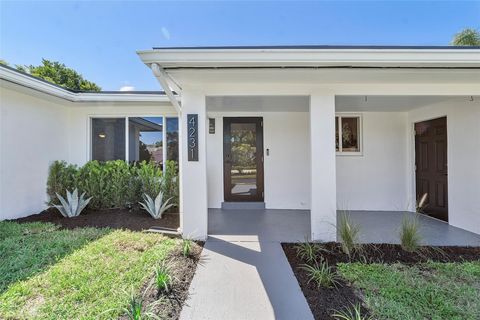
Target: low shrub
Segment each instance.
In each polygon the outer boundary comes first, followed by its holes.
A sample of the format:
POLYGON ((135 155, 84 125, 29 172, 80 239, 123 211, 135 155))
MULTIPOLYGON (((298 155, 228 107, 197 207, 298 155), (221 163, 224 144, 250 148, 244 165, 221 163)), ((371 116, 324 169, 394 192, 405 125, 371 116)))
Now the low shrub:
POLYGON ((174 206, 178 206, 178 193, 177 164, 173 161, 167 161, 165 173, 160 166, 153 162, 144 162, 129 164, 121 160, 101 162, 91 160, 81 167, 69 164, 64 161, 55 161, 50 167, 47 183, 48 205, 60 205, 56 193, 65 198, 66 194, 65 190, 71 190, 78 189, 80 193, 86 192, 87 197, 92 197, 88 207, 94 209, 124 208, 136 205, 143 200, 143 193, 155 198, 161 191, 174 206))
POLYGON ((60 203, 56 195, 58 194, 62 196, 62 197, 66 197, 66 190, 72 190, 76 188, 76 177, 78 169, 76 165, 68 164, 64 161, 54 161, 49 168, 49 173, 47 183, 47 193, 49 201, 48 200, 47 205, 51 206, 55 205, 59 205, 60 203))

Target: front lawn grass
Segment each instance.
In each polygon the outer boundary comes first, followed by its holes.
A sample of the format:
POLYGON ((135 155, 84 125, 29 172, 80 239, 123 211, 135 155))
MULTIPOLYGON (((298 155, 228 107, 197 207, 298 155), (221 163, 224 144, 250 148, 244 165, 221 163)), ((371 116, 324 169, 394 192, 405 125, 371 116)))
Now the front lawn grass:
POLYGON ((38 273, 43 271, 49 266, 55 263, 63 257, 110 232, 108 229, 98 229, 90 228, 71 230, 59 230, 58 226, 48 223, 41 223, 37 222, 21 224, 13 222, 1 221, 0 226, 0 294, 6 290, 10 284, 17 281, 24 280, 38 273))
POLYGON ((353 282, 354 286, 362 290, 366 304, 375 319, 480 319, 480 260, 475 262, 453 263, 437 263, 431 262, 414 265, 394 264, 390 265, 382 264, 339 263, 337 267, 342 276, 353 282))
POLYGON ((92 228, 68 230, 59 230, 50 224, 18 225, 6 225, 4 221, 0 225, 0 253, 2 257, 0 268, 0 282, 5 290, 0 293, 0 319, 114 319, 125 312, 121 309, 127 306, 130 292, 137 292, 152 274, 154 266, 164 259, 175 246, 175 241, 157 234, 92 228), (11 233, 5 231, 9 229, 11 233))

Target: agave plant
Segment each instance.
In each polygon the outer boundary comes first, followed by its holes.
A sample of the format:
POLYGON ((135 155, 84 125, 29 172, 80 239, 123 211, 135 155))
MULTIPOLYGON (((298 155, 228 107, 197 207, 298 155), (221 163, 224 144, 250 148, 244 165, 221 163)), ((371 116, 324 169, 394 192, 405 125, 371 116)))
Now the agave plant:
POLYGON ((145 209, 154 219, 161 219, 164 212, 174 205, 173 203, 168 203, 170 202, 172 198, 168 198, 165 202, 163 198, 163 193, 161 190, 154 201, 148 194, 143 194, 143 196, 144 202, 140 202, 140 204, 144 210, 145 209))
POLYGON ((88 204, 92 198, 84 199, 85 193, 84 191, 79 198, 78 196, 78 189, 75 189, 72 194, 67 189, 66 192, 67 198, 66 200, 60 195, 57 192, 56 195, 62 205, 55 205, 54 207, 58 209, 63 216, 69 218, 78 216, 81 212, 88 204))

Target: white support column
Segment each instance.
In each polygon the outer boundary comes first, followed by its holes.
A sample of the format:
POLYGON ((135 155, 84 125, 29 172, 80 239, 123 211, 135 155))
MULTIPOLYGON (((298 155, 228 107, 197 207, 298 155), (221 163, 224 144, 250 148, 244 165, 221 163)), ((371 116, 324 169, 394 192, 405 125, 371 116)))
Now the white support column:
POLYGON ((335 144, 335 96, 332 94, 319 94, 315 93, 311 95, 310 106, 310 133, 311 155, 311 232, 312 240, 330 241, 336 241, 336 167, 335 144))
POLYGON ((205 240, 207 236, 208 213, 207 202, 207 178, 206 155, 206 132, 207 128, 206 121, 206 99, 204 94, 197 91, 184 88, 182 95, 182 115, 179 119, 180 167, 180 216, 182 232, 184 237, 201 240, 205 240), (188 140, 187 119, 187 114, 198 114, 198 161, 188 161, 187 138, 188 140))

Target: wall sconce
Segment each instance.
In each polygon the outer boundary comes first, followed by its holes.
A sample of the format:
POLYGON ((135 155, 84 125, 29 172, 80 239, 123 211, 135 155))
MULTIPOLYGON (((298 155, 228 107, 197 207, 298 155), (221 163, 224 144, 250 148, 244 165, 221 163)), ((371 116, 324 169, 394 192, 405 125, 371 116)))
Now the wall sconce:
POLYGON ((106 135, 105 133, 101 133, 97 135, 99 136, 98 137, 103 139, 107 136, 106 135))

